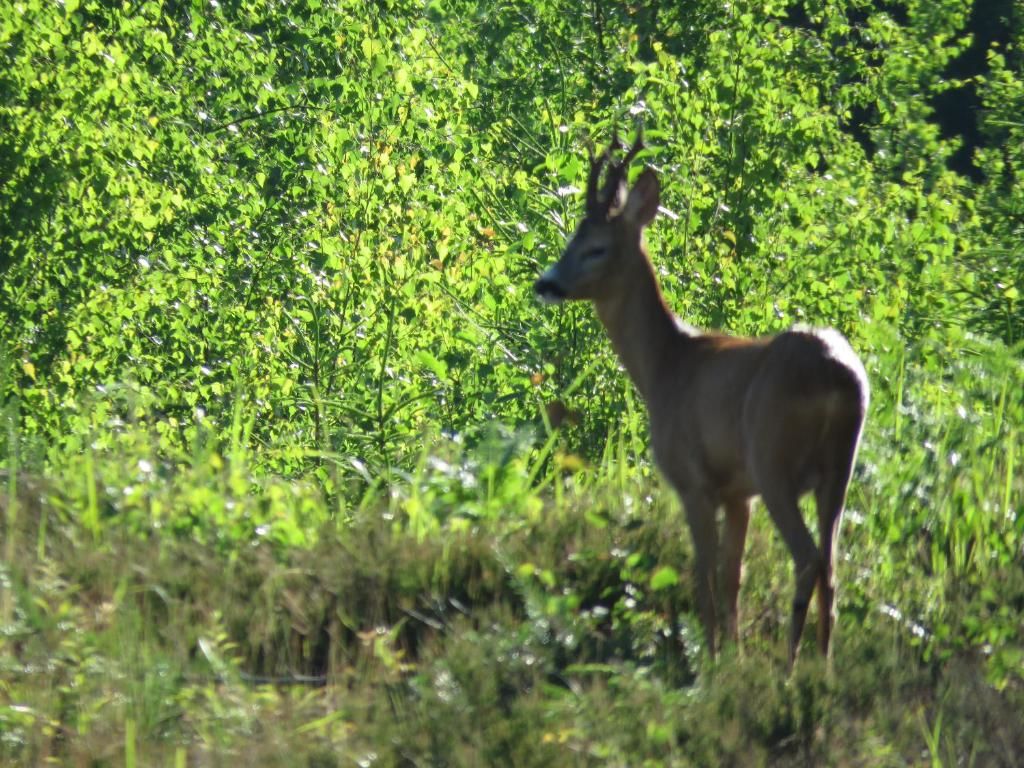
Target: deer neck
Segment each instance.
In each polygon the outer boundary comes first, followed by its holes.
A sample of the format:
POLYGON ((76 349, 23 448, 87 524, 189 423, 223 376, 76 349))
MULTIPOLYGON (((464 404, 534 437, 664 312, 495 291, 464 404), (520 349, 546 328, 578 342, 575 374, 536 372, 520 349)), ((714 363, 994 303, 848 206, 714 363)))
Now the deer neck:
POLYGON ((644 400, 649 404, 655 387, 667 360, 670 347, 681 334, 676 320, 665 304, 650 262, 645 253, 641 253, 636 265, 621 276, 618 291, 612 296, 595 301, 596 311, 610 338, 613 347, 644 400))

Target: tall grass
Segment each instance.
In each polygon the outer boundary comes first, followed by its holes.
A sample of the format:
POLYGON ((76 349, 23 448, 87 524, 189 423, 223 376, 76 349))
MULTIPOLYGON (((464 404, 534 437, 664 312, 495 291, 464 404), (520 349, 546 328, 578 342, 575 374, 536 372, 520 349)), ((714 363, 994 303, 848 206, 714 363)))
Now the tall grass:
POLYGON ((207 434, 177 456, 159 453, 144 424, 105 426, 86 452, 52 456, 46 468, 19 466, 17 422, 10 421, 4 482, 0 715, 0 759, 7 765, 71 764, 152 765, 218 764, 226 760, 265 765, 431 764, 435 765, 766 764, 905 765, 927 755, 932 764, 1011 765, 1024 746, 1017 726, 1024 711, 1021 550, 1021 366, 1015 352, 968 336, 957 348, 906 347, 879 328, 869 364, 876 393, 843 531, 837 665, 831 678, 807 648, 792 679, 785 675, 784 635, 791 578, 783 546, 766 515, 754 515, 742 596, 742 644, 713 665, 704 656, 690 600, 688 534, 675 501, 648 464, 644 413, 627 388, 625 416, 598 451, 588 455, 573 426, 513 430, 494 426, 470 436, 426 437, 410 472, 360 478, 339 501, 312 479, 267 476, 239 418, 224 441, 207 434))

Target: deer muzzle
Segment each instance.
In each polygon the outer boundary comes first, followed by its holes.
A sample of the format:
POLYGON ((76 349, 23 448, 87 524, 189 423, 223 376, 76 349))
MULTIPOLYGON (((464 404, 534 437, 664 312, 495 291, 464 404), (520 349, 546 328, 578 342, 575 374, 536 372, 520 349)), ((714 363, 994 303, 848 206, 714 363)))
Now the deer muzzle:
POLYGON ((567 298, 567 293, 558 281, 556 277, 552 274, 553 270, 548 270, 535 282, 534 287, 535 291, 539 297, 544 303, 555 304, 562 302, 567 298))

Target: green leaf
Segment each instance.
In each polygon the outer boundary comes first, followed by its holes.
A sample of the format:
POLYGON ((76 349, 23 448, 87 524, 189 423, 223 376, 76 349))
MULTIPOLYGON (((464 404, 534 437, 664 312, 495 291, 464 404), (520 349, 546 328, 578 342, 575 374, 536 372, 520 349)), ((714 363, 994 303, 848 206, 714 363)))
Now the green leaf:
POLYGON ((448 377, 448 368, 444 363, 429 352, 425 350, 421 350, 415 354, 414 359, 419 365, 428 369, 440 380, 446 381, 448 377))
POLYGON ((652 590, 657 591, 676 586, 679 582, 679 576, 676 570, 669 566, 660 566, 652 575, 650 581, 650 586, 652 590))

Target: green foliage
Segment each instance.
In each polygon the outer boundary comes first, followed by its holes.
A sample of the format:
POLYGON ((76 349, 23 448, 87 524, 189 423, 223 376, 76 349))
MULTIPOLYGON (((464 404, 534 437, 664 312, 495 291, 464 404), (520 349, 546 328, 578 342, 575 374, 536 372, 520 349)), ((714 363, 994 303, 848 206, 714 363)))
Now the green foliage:
POLYGON ((1007 54, 993 51, 985 92, 993 144, 978 157, 990 181, 974 189, 942 165, 954 147, 931 124, 928 97, 950 87, 941 69, 962 47, 963 8, 914 8, 905 26, 880 11, 853 22, 858 6, 807 7, 810 29, 790 24, 782 4, 661 10, 595 9, 566 14, 556 3, 512 7, 435 2, 426 16, 343 3, 311 3, 290 8, 245 3, 191 8, 142 3, 127 11, 90 1, 72 6, 25 2, 3 16, 3 282, 0 311, 15 371, 6 392, 19 391, 25 429, 56 449, 96 420, 83 410, 98 387, 133 387, 167 448, 186 446, 203 430, 224 431, 237 407, 252 421, 260 466, 282 473, 313 471, 330 493, 343 493, 362 475, 346 461, 353 456, 373 475, 417 461, 408 439, 437 428, 459 432, 492 418, 516 425, 536 418, 538 402, 570 387, 585 369, 593 408, 579 436, 592 450, 622 412, 618 372, 607 362, 588 368, 601 340, 593 325, 574 312, 537 318, 528 281, 572 225, 583 169, 581 139, 642 118, 654 148, 646 157, 666 171, 666 219, 651 235, 672 304, 691 320, 754 334, 802 320, 828 321, 860 337, 863 317, 898 326, 909 341, 957 325, 1019 339, 1019 233, 1014 222, 1016 101, 1021 83, 1007 54))
MULTIPOLYGON (((846 543, 836 670, 828 677, 814 654, 804 654, 792 679, 785 676, 784 596, 790 588, 787 572, 774 579, 782 554, 767 519, 756 517, 744 595, 743 654, 729 648, 715 666, 699 660, 683 571, 679 591, 668 584, 673 566, 688 559, 682 519, 649 481, 631 490, 626 508, 613 471, 597 482, 578 475, 567 485, 562 507, 550 504, 542 521, 449 518, 425 533, 399 523, 383 499, 352 516, 343 528, 323 528, 309 546, 281 546, 269 538, 233 549, 153 532, 146 539, 107 522, 99 539, 66 516, 56 489, 22 483, 25 514, 3 534, 20 545, 5 566, 4 687, 0 692, 1 754, 6 764, 36 764, 48 755, 70 762, 132 754, 143 764, 243 755, 251 764, 339 764, 342 755, 375 755, 382 763, 489 764, 513 756, 517 764, 617 762, 663 764, 815 762, 898 765, 921 758, 973 753, 980 764, 1011 765, 1021 747, 1018 637, 996 636, 1001 624, 984 611, 1022 599, 1024 583, 990 578, 980 595, 916 561, 904 543, 866 532, 874 523, 855 520, 846 543), (977 639, 967 623, 944 636, 938 628, 952 616, 975 617, 990 628, 991 659, 982 665, 971 649, 977 639), (867 563, 894 571, 866 574, 867 563)), ((880 481, 869 480, 850 511, 855 516, 880 481)))
POLYGON ((1024 253, 1024 24, 1013 3, 981 73, 960 82, 947 73, 969 46, 970 2, 835 0, 626 4, 431 0, 182 3, 18 0, 0 8, 0 761, 191 765, 229 753, 253 764, 469 764, 905 764, 922 760, 1008 766, 1020 750, 1024 650, 1021 645, 1024 421, 1024 253), (576 224, 588 140, 599 143, 641 121, 650 145, 640 159, 661 171, 663 213, 647 237, 669 304, 693 324, 761 335, 804 321, 840 327, 866 359, 873 403, 843 532, 837 668, 831 678, 807 658, 788 682, 779 671, 791 578, 783 545, 763 516, 754 518, 744 592, 743 652, 708 665, 691 607, 686 526, 647 458, 645 413, 586 307, 541 311, 529 286, 576 224), (969 87, 980 99, 974 181, 949 169, 961 140, 943 131, 936 100, 969 87), (260 687, 261 680, 330 682, 325 688, 260 687))

